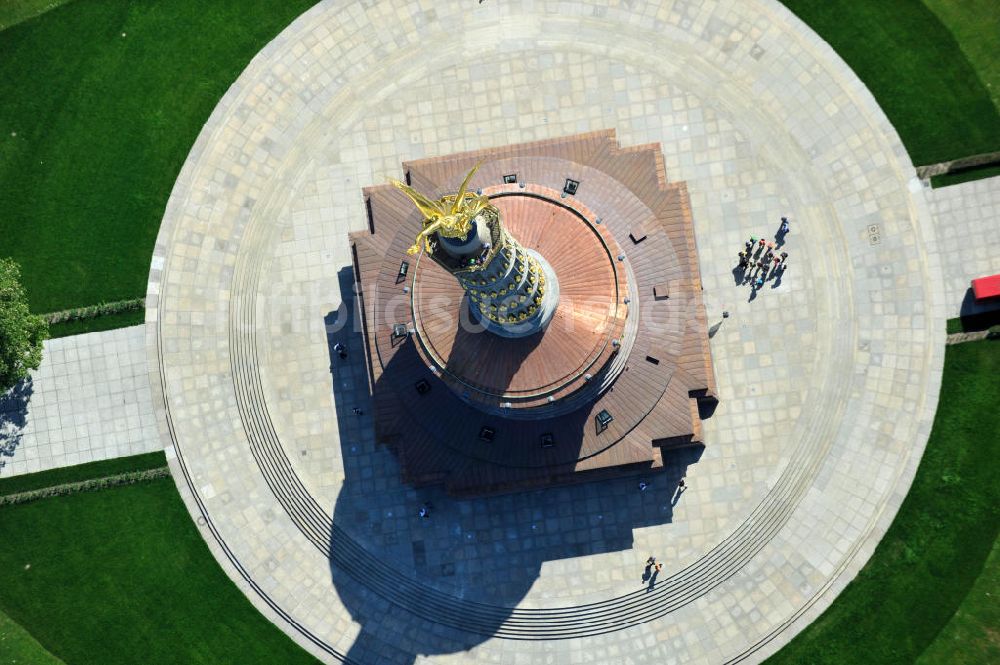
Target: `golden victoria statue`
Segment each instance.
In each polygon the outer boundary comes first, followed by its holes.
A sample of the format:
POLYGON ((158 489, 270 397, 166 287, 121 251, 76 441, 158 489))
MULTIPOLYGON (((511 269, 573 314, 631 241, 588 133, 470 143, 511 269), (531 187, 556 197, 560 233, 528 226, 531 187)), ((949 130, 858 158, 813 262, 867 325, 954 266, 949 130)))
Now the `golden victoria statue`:
POLYGON ((419 252, 422 239, 428 252, 432 251, 429 237, 436 232, 441 236, 449 238, 465 238, 472 229, 472 220, 485 208, 489 205, 489 198, 467 191, 467 185, 482 163, 477 163, 465 178, 457 194, 444 196, 436 201, 432 201, 409 186, 397 180, 391 180, 392 184, 408 196, 424 216, 423 226, 414 243, 407 251, 411 255, 419 252))
POLYGON ((432 200, 402 182, 391 180, 393 185, 408 196, 423 215, 422 228, 407 253, 416 254, 424 248, 429 258, 454 276, 465 291, 472 319, 481 321, 488 330, 504 337, 523 337, 541 330, 551 318, 558 303, 558 283, 554 272, 545 260, 535 252, 524 247, 504 228, 501 211, 484 195, 468 191, 469 183, 482 164, 476 164, 465 177, 457 193, 432 200))

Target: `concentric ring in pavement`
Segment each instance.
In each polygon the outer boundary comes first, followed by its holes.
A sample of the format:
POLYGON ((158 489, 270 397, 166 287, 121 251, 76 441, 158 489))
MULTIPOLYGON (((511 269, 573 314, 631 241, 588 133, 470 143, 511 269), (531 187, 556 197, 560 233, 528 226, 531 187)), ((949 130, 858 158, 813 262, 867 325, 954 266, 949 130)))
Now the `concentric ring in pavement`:
POLYGON ((913 169, 894 131, 864 87, 833 52, 782 6, 772 2, 567 2, 471 2, 319 4, 297 20, 255 58, 217 107, 194 147, 171 196, 154 253, 147 304, 151 374, 164 442, 179 489, 217 559, 252 602, 294 638, 326 661, 413 662, 420 654, 435 662, 702 662, 763 659, 819 614, 868 558, 906 493, 933 420, 944 353, 939 270, 924 251, 933 240, 921 191, 910 191, 913 169), (668 179, 688 182, 707 304, 713 325, 712 351, 721 404, 703 426, 707 446, 700 458, 673 456, 645 493, 624 479, 478 500, 457 500, 400 485, 396 459, 373 443, 364 401, 367 388, 359 334, 351 320, 349 232, 367 224, 361 188, 397 176, 400 161, 614 127, 622 145, 662 144, 668 179), (751 296, 729 271, 746 236, 772 234, 781 215, 790 215, 789 267, 780 283, 751 296), (665 564, 664 577, 650 589, 639 578, 650 553, 665 564), (347 361, 329 352, 334 340, 348 344, 347 361), (433 502, 431 520, 414 516, 423 501, 433 502), (683 472, 690 489, 671 496, 683 472))

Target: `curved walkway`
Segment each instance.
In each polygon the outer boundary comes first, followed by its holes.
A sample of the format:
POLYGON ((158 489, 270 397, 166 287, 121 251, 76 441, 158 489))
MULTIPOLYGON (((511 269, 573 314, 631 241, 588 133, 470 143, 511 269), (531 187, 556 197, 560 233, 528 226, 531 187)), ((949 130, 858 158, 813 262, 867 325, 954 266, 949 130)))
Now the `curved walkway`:
POLYGON ((635 2, 627 9, 572 1, 555 3, 437 3, 428 11, 375 2, 343 7, 323 2, 295 22, 254 60, 221 102, 196 143, 171 197, 154 254, 147 304, 150 368, 161 431, 178 486, 218 560, 258 607, 316 654, 330 661, 409 663, 422 653, 434 662, 620 662, 627 654, 657 662, 760 661, 823 610, 868 558, 905 495, 933 420, 943 359, 944 321, 940 273, 924 195, 898 138, 868 92, 832 51, 783 7, 773 2, 635 2), (397 177, 400 160, 615 127, 623 146, 661 142, 670 179, 689 183, 709 319, 731 312, 711 339, 721 404, 704 426, 707 447, 700 458, 673 456, 645 493, 623 480, 462 502, 400 485, 395 458, 374 444, 365 411, 366 379, 358 330, 351 325, 350 258, 346 234, 367 224, 360 187, 397 177), (789 271, 754 297, 729 272, 746 236, 772 234, 781 215, 791 215, 789 271), (639 578, 650 553, 666 564, 662 579, 650 586, 639 578), (348 345, 345 363, 329 351, 334 340, 348 345), (432 519, 417 519, 416 508, 430 499, 432 519), (675 482, 685 473, 689 490, 674 497, 675 482))

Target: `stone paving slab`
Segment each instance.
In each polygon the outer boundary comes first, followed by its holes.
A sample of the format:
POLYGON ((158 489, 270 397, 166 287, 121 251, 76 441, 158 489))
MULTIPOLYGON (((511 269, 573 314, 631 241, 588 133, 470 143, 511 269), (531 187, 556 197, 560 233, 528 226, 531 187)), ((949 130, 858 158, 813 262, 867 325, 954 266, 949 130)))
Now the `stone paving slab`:
POLYGON ((977 305, 971 301, 971 279, 1000 273, 1000 176, 924 191, 928 206, 933 218, 937 243, 930 249, 939 255, 942 268, 945 297, 949 318, 1000 307, 996 304, 987 306, 977 305))
POLYGON ((902 144, 870 94, 831 49, 777 2, 564 2, 320 3, 264 48, 221 101, 190 154, 171 196, 155 249, 146 303, 150 366, 158 422, 177 485, 216 558, 259 609, 307 648, 328 662, 687 662, 760 661, 819 614, 867 560, 905 495, 929 433, 937 401, 944 350, 944 291, 927 202, 902 144), (400 161, 614 127, 623 146, 660 142, 669 178, 688 182, 721 405, 703 427, 707 446, 700 456, 671 457, 645 493, 626 479, 469 501, 401 486, 396 459, 373 441, 359 328, 351 325, 349 233, 367 224, 361 188, 397 176, 400 161), (773 235, 783 214, 792 218, 787 274, 752 296, 730 271, 747 235, 773 235), (622 624, 607 632, 587 629, 608 619, 574 622, 570 639, 545 639, 554 614, 585 612, 596 603, 619 607, 622 624), (651 553, 666 564, 664 576, 646 593, 641 569, 651 553), (335 341, 348 345, 346 363, 330 355, 335 341), (415 517, 424 500, 434 505, 429 521, 415 517), (677 497, 675 487, 683 474, 690 488, 677 497))
POLYGON ((39 369, 31 372, 31 380, 15 388, 0 400, 0 478, 89 462, 155 451, 162 448, 153 411, 146 355, 146 333, 143 325, 110 331, 78 335, 45 341, 43 360, 39 369))

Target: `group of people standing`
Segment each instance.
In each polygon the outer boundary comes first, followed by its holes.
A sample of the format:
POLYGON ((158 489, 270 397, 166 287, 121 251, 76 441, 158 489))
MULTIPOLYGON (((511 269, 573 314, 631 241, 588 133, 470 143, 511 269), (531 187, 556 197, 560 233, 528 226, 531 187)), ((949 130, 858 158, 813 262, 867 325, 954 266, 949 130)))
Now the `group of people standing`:
POLYGON ((736 269, 742 277, 742 283, 750 283, 754 292, 762 287, 766 281, 782 275, 786 269, 788 253, 784 251, 778 252, 784 243, 784 239, 790 229, 788 218, 782 217, 780 226, 773 242, 751 235, 744 245, 744 250, 738 253, 738 264, 736 269))

